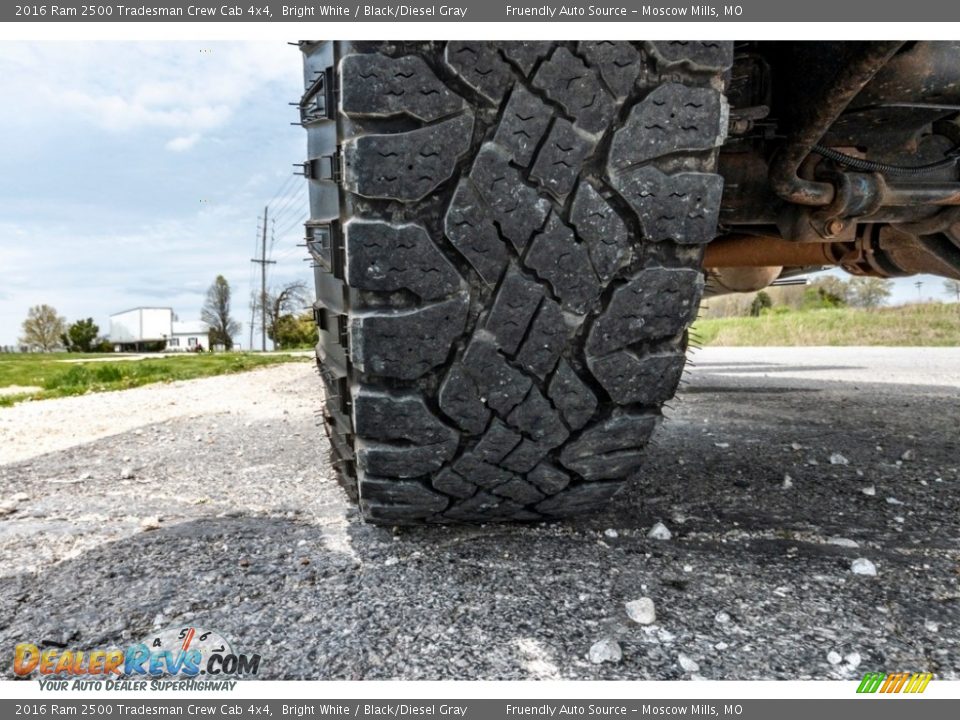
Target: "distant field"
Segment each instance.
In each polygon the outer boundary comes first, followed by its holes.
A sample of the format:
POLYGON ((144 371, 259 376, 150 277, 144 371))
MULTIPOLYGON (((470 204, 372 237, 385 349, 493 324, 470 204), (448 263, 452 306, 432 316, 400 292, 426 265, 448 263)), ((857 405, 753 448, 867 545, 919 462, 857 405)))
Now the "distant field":
POLYGON ((702 345, 733 346, 960 346, 960 305, 931 303, 865 310, 850 308, 823 309, 780 313, 770 312, 759 317, 745 317, 702 319, 696 321, 690 334, 702 345))
POLYGON ((126 389, 152 383, 191 379, 245 371, 259 367, 281 363, 306 361, 305 357, 279 354, 226 353, 187 354, 138 360, 126 359, 122 356, 57 353, 39 354, 0 354, 0 389, 9 388, 8 393, 0 394, 0 408, 28 399, 46 399, 87 393, 126 389), (62 362, 63 360, 94 359, 98 362, 62 362), (16 388, 24 388, 24 392, 18 392, 16 388))

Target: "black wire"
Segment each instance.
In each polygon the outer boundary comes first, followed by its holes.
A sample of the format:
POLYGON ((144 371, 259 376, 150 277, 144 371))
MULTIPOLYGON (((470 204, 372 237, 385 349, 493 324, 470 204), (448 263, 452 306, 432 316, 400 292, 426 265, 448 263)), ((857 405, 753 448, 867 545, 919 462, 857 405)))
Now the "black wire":
POLYGON ((949 167, 956 166, 960 160, 960 146, 953 148, 947 156, 940 160, 922 165, 914 166, 904 166, 873 161, 848 155, 828 147, 820 145, 814 145, 812 150, 823 157, 838 163, 849 169, 864 172, 878 172, 882 174, 894 176, 918 176, 949 167))

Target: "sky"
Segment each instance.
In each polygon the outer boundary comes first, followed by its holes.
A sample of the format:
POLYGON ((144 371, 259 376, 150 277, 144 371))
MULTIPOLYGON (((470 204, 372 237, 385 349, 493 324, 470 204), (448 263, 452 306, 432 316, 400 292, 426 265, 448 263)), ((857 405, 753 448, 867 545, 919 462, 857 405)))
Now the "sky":
POLYGON ((0 75, 3 91, 0 121, 0 345, 15 345, 29 307, 42 303, 54 306, 69 322, 91 316, 106 334, 109 314, 139 306, 171 306, 182 320, 198 320, 206 289, 219 273, 232 284, 234 315, 242 322, 241 345, 248 347, 250 287, 257 267, 249 261, 258 251, 258 219, 267 203, 275 220, 268 224, 268 253, 278 264, 270 266, 268 284, 312 280, 302 243, 302 222, 307 212, 305 180, 293 175, 293 164, 305 160, 306 133, 297 125, 297 109, 289 105, 303 92, 299 50, 284 43, 101 43, 83 42, 27 43, 5 42, 0 46, 0 75))
MULTIPOLYGON (((294 102, 303 90, 299 51, 285 43, 105 42, 5 43, 0 46, 0 76, 3 80, 0 131, 0 346, 14 345, 21 334, 21 324, 31 306, 46 302, 70 322, 92 316, 105 335, 109 330, 109 314, 140 306, 172 307, 181 320, 198 320, 206 289, 219 273, 232 284, 234 316, 242 322, 241 347, 249 347, 249 297, 258 270, 250 260, 258 251, 258 218, 268 203, 273 221, 268 225, 271 286, 311 278, 300 243, 306 210, 305 181, 293 176, 293 164, 305 158, 306 135, 296 122, 294 102)), ((919 294, 912 278, 896 281, 892 303, 945 298, 942 280, 926 276, 919 294)))

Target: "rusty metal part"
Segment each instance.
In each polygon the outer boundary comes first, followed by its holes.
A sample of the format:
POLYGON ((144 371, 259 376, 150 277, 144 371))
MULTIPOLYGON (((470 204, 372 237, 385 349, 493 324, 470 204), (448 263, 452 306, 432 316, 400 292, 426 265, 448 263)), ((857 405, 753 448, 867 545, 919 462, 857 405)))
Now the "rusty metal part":
POLYGON ((763 289, 769 286, 781 275, 783 268, 779 266, 767 266, 765 267, 720 267, 711 269, 709 273, 710 294, 715 295, 722 294, 752 292, 763 289))
POLYGON ((898 229, 909 234, 920 236, 943 232, 960 222, 960 207, 948 207, 941 210, 936 214, 928 218, 907 223, 897 225, 898 229))
POLYGON ((703 265, 708 268, 778 267, 833 266, 839 264, 839 259, 833 252, 834 246, 843 243, 830 243, 792 242, 774 236, 738 234, 725 236, 710 243, 706 246, 703 265))
POLYGON ((960 246, 943 234, 918 237, 890 226, 877 224, 869 226, 851 242, 791 242, 775 236, 741 234, 724 236, 706 246, 703 265, 711 273, 728 279, 720 284, 732 291, 742 291, 735 288, 754 284, 764 277, 769 277, 768 284, 778 277, 783 268, 839 266, 851 274, 881 277, 895 277, 923 273, 960 280, 960 246), (736 273, 748 268, 761 269, 762 273, 736 273))
POLYGON ((798 174, 801 164, 809 155, 814 145, 818 143, 858 93, 895 54, 904 43, 900 42, 883 41, 863 43, 855 57, 842 65, 833 80, 824 84, 819 96, 804 104, 798 110, 801 116, 796 130, 774 160, 770 169, 770 181, 777 195, 789 202, 802 205, 819 206, 829 205, 834 199, 834 186, 830 183, 803 179, 798 174))

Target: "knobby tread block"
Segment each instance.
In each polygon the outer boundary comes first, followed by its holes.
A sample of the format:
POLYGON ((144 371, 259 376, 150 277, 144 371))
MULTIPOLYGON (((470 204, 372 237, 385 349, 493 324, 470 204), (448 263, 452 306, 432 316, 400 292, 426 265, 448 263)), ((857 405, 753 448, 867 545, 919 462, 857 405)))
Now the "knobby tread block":
POLYGON ((660 417, 651 413, 638 414, 630 413, 621 413, 587 427, 579 437, 564 447, 560 457, 561 464, 568 469, 574 471, 587 480, 594 480, 625 477, 641 464, 643 450, 660 417))
POLYGON ((498 47, 494 44, 486 42, 475 42, 453 41, 447 43, 444 56, 446 64, 468 85, 493 104, 498 104, 513 84, 514 77, 506 61, 501 58, 498 47))
POLYGON ((535 151, 550 123, 552 112, 546 104, 522 85, 516 85, 512 91, 501 120, 497 128, 493 141, 502 148, 519 165, 528 166, 532 160, 535 151))
POLYGON ((624 221, 595 188, 588 182, 582 181, 578 186, 571 208, 571 221, 578 235, 587 245, 594 269, 602 282, 606 283, 621 267, 629 263, 632 257, 632 247, 630 235, 624 221))
POLYGON ((535 236, 525 257, 525 264, 549 283, 565 308, 583 314, 595 300, 600 291, 599 282, 593 270, 586 247, 576 241, 574 232, 561 221, 556 214, 551 214, 543 232, 535 236))
POLYGON ((728 69, 733 63, 733 42, 727 41, 648 41, 646 45, 648 49, 661 63, 662 67, 669 68, 675 65, 686 65, 697 70, 709 70, 720 71, 728 69))
POLYGON ((534 86, 542 90, 549 98, 562 106, 566 113, 574 118, 578 127, 592 134, 597 134, 607 129, 616 112, 615 102, 603 88, 597 72, 588 66, 565 47, 561 46, 557 48, 549 58, 541 64, 533 80, 534 86))
POLYGON ((668 175, 653 167, 647 166, 612 176, 612 184, 634 209, 647 238, 655 242, 670 240, 682 245, 705 244, 714 238, 719 214, 719 206, 723 190, 723 180, 721 176, 709 173, 685 172, 668 175))
POLYGON ((499 47, 503 54, 519 68, 524 74, 528 76, 537 62, 548 54, 553 47, 553 43, 546 41, 530 41, 521 43, 515 42, 507 42, 499 43, 499 47))
POLYGON ((592 374, 601 384, 613 400, 619 404, 632 404, 655 405, 668 400, 673 394, 681 378, 685 363, 685 355, 681 352, 652 353, 641 356, 627 350, 622 350, 598 358, 588 357, 587 361, 592 374))
POLYGON ((490 313, 485 323, 485 327, 495 340, 497 347, 512 356, 517 351, 531 321, 544 296, 544 291, 540 284, 527 278, 515 270, 509 270, 505 276, 493 301, 490 313))
POLYGON ((398 395, 361 389, 353 394, 353 422, 358 439, 355 447, 358 466, 363 475, 406 478, 419 476, 437 470, 455 454, 459 436, 455 430, 444 423, 431 412, 421 396, 410 393, 398 395))
POLYGON ((543 300, 539 310, 529 328, 528 334, 516 356, 516 360, 524 369, 542 379, 552 371, 568 341, 568 329, 560 306, 548 298, 543 300))
POLYGON ((468 305, 466 296, 459 296, 447 300, 409 310, 366 311, 362 314, 352 315, 350 320, 351 358, 354 367, 361 372, 403 379, 413 379, 421 376, 433 368, 444 363, 456 338, 463 333, 467 317, 468 305))
POLYGON ((429 122, 457 113, 466 107, 465 100, 450 90, 433 72, 423 59, 414 55, 392 58, 377 53, 348 55, 340 62, 341 92, 341 109, 347 115, 353 117, 386 117, 405 115, 429 122))
POLYGON ((530 173, 530 177, 554 196, 561 199, 567 196, 573 188, 584 160, 592 153, 595 143, 577 132, 569 121, 559 118, 554 123, 530 173))
POLYGON ((527 480, 535 485, 542 492, 547 496, 554 495, 569 485, 570 481, 570 476, 562 470, 549 462, 542 462, 533 468, 526 476, 527 480))
POLYGON ((631 43, 623 41, 601 41, 597 42, 578 42, 578 52, 587 59, 589 64, 599 69, 601 75, 606 85, 617 98, 625 98, 631 91, 640 73, 641 61, 640 53, 631 43))
POLYGON ((492 340, 484 336, 475 336, 469 343, 462 362, 467 374, 475 383, 480 393, 480 400, 496 413, 505 416, 526 397, 532 384, 530 377, 511 365, 498 351, 492 340))
POLYGON ((519 253, 523 250, 532 234, 541 227, 550 210, 550 203, 525 183, 519 171, 509 164, 511 158, 495 143, 485 143, 480 149, 469 175, 479 193, 490 209, 501 233, 509 240, 519 253))
POLYGON ((500 462, 512 450, 518 445, 522 438, 520 434, 511 430, 502 420, 494 419, 489 427, 475 447, 473 453, 485 462, 495 464, 500 462))
POLYGON ((425 300, 438 300, 465 288, 456 269, 431 240, 425 228, 418 224, 399 224, 354 219, 347 223, 344 232, 346 255, 346 279, 352 287, 373 291, 388 292, 404 289, 409 290, 425 300))
POLYGON ((454 365, 447 373, 441 385, 438 397, 440 408, 450 418, 466 433, 479 434, 485 429, 490 418, 490 412, 482 398, 478 385, 465 371, 461 365, 454 365))
POLYGON ((404 519, 425 518, 446 509, 450 502, 449 497, 431 490, 418 480, 401 480, 390 478, 365 477, 361 487, 360 502, 366 505, 367 511, 375 514, 384 519, 388 517, 399 520, 404 519))
POLYGON ((697 270, 681 268, 648 268, 639 272, 613 292, 610 302, 591 327, 586 344, 586 356, 601 356, 640 342, 674 337, 683 332, 696 313, 703 284, 702 276, 697 270))
POLYGON ((596 396, 586 383, 585 384, 566 361, 561 361, 550 381, 548 393, 552 402, 561 412, 568 426, 576 430, 584 426, 590 419, 596 411, 598 404, 596 396))
POLYGON ((591 510, 593 508, 607 505, 623 487, 623 483, 606 481, 579 485, 560 491, 549 498, 539 503, 535 507, 537 511, 551 517, 575 517, 591 510))
POLYGON ((486 207, 469 180, 460 180, 445 216, 445 232, 453 245, 473 267, 489 286, 496 284, 508 261, 509 255, 507 247, 500 238, 491 213, 486 207))
POLYGON ((365 42, 304 42, 308 83, 332 68, 338 81, 334 123, 321 116, 306 123, 311 157, 332 157, 332 178, 310 180, 312 226, 330 226, 328 263, 317 269, 318 356, 328 394, 324 417, 339 472, 369 521, 384 524, 531 520, 582 515, 602 507, 639 471, 643 451, 682 370, 685 333, 703 286, 697 252, 681 246, 707 243, 715 234, 722 180, 714 171, 727 120, 722 90, 731 47, 723 43, 531 42, 365 42), (333 232, 329 210, 338 207, 338 232, 333 232))
POLYGON ((348 140, 343 146, 344 170, 344 185, 349 191, 361 196, 372 198, 393 199, 403 202, 412 202, 421 200, 452 176, 456 163, 469 149, 474 120, 472 113, 466 113, 437 124, 397 134, 367 134, 348 140))
POLYGON ((728 112, 725 99, 721 94, 710 88, 690 87, 677 83, 669 83, 657 87, 642 101, 633 107, 625 124, 615 133, 611 149, 611 171, 617 172, 661 156, 674 153, 707 150, 720 146, 725 139, 728 112))

